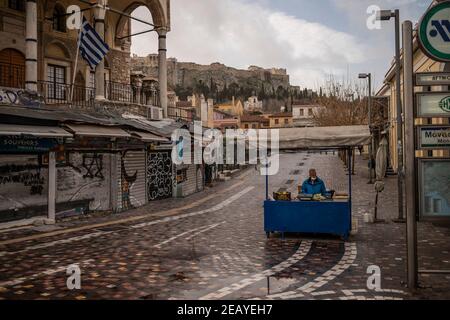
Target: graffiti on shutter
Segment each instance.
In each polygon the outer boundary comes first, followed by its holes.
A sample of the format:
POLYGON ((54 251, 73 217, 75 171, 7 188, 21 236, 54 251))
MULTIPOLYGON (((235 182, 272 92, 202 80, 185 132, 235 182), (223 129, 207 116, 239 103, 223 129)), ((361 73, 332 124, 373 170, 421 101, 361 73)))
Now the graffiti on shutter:
POLYGON ((173 186, 172 175, 172 163, 169 152, 152 152, 148 153, 147 162, 147 187, 148 199, 149 201, 168 198, 172 197, 172 190, 173 186))

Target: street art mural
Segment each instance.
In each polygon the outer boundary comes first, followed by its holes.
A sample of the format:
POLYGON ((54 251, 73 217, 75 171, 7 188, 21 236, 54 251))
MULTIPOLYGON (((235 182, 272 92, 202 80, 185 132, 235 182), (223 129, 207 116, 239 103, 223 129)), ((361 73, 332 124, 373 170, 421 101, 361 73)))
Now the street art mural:
POLYGON ((173 184, 172 163, 170 156, 170 152, 149 152, 147 159, 147 196, 149 201, 168 198, 172 197, 173 188, 173 184))
POLYGON ((45 180, 41 174, 41 167, 38 165, 34 165, 30 164, 26 165, 20 165, 9 164, 0 166, 0 185, 17 184, 21 184, 26 187, 30 187, 30 195, 41 195, 43 192, 45 180))
MULTIPOLYGON (((104 170, 110 166, 110 154, 84 154, 72 152, 67 154, 64 162, 57 162, 57 190, 56 194, 57 218, 82 214, 87 210, 94 211, 102 211, 111 209, 110 184, 110 176, 104 170)), ((0 221, 11 221, 15 218, 29 218, 35 216, 41 216, 46 214, 48 185, 48 168, 37 155, 12 156, 3 156, 0 160, 0 221)))
POLYGON ((41 107, 44 103, 43 97, 36 93, 23 90, 10 88, 0 87, 0 104, 15 105, 25 106, 32 107, 41 107))
POLYGON ((130 151, 122 152, 119 156, 120 158, 118 162, 119 178, 118 185, 120 194, 118 200, 118 210, 122 211, 143 206, 146 202, 146 185, 145 168, 146 164, 145 155, 145 151, 130 151))
POLYGON ((3 155, 0 159, 0 221, 2 221, 2 212, 6 211, 15 212, 24 208, 32 206, 42 206, 47 204, 47 182, 48 170, 40 165, 38 156, 24 155, 19 156, 9 155, 3 155))
POLYGON ((96 211, 110 210, 110 177, 105 172, 104 168, 110 166, 110 155, 94 153, 69 153, 65 165, 57 168, 57 203, 72 202, 74 201, 85 200, 89 202, 89 210, 96 211))
POLYGON ((83 155, 83 162, 82 167, 86 170, 86 174, 82 177, 86 178, 90 178, 93 179, 95 178, 104 179, 103 172, 103 156, 101 155, 95 154, 93 155, 83 155))
POLYGON ((126 162, 126 152, 122 153, 121 160, 121 183, 122 205, 122 210, 127 210, 133 208, 133 207, 131 199, 131 193, 132 187, 136 181, 138 176, 138 172, 137 170, 132 174, 128 174, 126 167, 125 160, 126 162))

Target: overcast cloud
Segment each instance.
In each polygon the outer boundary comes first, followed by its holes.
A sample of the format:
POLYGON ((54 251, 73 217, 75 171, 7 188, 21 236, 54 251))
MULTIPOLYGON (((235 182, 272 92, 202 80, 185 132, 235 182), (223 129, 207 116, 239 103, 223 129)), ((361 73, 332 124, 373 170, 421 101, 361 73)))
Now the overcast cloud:
MULTIPOLYGON (((332 74, 338 77, 346 77, 349 71, 352 78, 359 72, 373 72, 380 83, 392 56, 393 40, 391 30, 392 26, 387 25, 383 30, 375 32, 366 28, 366 9, 371 4, 376 4, 383 8, 399 7, 404 17, 416 19, 421 11, 425 11, 430 1, 420 0, 315 0, 313 5, 302 0, 225 0, 221 1, 209 0, 171 0, 172 29, 168 36, 168 55, 179 60, 207 64, 218 62, 238 68, 246 68, 252 64, 267 68, 272 67, 287 68, 293 85, 316 87, 324 82, 327 76, 332 74)), ((134 37, 132 51, 140 56, 157 52, 157 38, 155 34, 134 37)), ((149 15, 148 9, 140 8, 133 14, 147 19, 149 15)), ((141 24, 133 22, 133 33, 147 29, 141 24)))

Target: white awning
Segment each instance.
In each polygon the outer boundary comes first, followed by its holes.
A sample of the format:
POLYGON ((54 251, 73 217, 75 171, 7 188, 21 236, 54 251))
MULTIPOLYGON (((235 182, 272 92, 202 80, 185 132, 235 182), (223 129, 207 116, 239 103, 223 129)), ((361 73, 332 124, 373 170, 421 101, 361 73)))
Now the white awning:
POLYGON ((170 142, 169 139, 152 134, 153 133, 134 131, 130 131, 131 135, 138 138, 145 142, 170 142))
MULTIPOLYGON (((360 126, 348 126, 326 127, 291 128, 279 129, 279 147, 281 150, 286 149, 303 149, 326 148, 355 147, 369 144, 371 137, 369 127, 364 125, 360 126)), ((270 133, 268 138, 270 141, 270 133)))
POLYGON ((44 138, 68 138, 73 137, 73 135, 59 127, 47 126, 17 125, 19 124, 0 124, 0 135, 14 136, 18 136, 25 135, 44 138))
POLYGON ((129 138, 132 136, 121 128, 96 125, 76 124, 66 124, 67 128, 74 132, 74 135, 79 136, 97 137, 112 138, 129 138))

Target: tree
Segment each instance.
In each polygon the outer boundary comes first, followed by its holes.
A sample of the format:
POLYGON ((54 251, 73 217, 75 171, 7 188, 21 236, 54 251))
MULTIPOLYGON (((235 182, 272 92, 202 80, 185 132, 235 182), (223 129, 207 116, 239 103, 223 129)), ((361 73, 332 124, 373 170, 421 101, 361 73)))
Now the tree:
POLYGON ((261 87, 260 91, 258 95, 258 99, 260 100, 264 100, 268 97, 266 95, 264 83, 261 83, 261 87))
POLYGON ((322 107, 320 110, 315 113, 314 118, 315 121, 318 126, 334 126, 359 125, 368 124, 368 106, 367 99, 361 99, 363 90, 357 85, 338 83, 331 77, 325 88, 325 95, 322 91, 322 96, 316 99, 318 105, 322 107))

